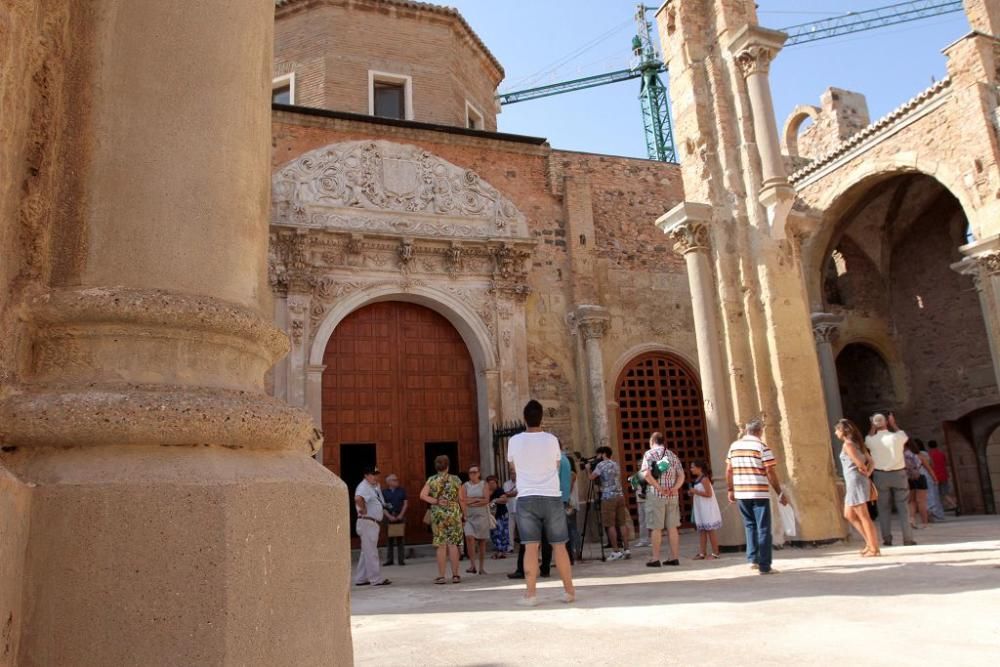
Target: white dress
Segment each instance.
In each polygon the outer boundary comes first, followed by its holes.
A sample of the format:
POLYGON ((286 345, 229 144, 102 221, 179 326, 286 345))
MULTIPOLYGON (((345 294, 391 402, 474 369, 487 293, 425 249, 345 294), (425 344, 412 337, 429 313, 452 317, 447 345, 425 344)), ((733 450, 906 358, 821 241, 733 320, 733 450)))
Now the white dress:
MULTIPOLYGON (((710 497, 698 495, 694 495, 693 510, 694 520, 697 530, 702 531, 719 530, 722 525, 722 518, 715 494, 710 497)), ((703 488, 698 490, 704 490, 704 482, 708 481, 705 477, 701 477, 695 483, 703 488)))

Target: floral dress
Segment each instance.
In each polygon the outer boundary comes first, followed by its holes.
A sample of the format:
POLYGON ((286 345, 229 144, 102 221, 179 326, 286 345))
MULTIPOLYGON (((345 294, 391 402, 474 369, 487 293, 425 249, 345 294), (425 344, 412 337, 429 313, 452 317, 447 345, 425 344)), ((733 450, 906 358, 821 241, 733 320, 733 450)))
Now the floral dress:
POLYGON ((461 487, 461 480, 456 476, 445 473, 435 475, 428 479, 429 495, 437 500, 445 500, 449 502, 447 507, 436 505, 430 506, 431 516, 431 524, 434 546, 461 545, 463 541, 463 529, 461 507, 458 501, 461 487))

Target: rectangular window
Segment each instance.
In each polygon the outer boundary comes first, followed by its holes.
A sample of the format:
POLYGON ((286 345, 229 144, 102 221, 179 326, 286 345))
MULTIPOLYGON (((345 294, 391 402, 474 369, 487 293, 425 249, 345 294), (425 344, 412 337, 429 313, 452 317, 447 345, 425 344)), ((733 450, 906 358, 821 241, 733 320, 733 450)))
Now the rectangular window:
POLYGON ((287 104, 291 105, 295 103, 295 88, 294 73, 290 73, 276 78, 272 80, 272 103, 287 104))
POLYGON ((405 119, 406 115, 405 100, 405 85, 401 83, 392 83, 375 81, 374 86, 374 115, 381 117, 397 119, 405 119))
POLYGON ((467 101, 466 102, 467 129, 476 130, 484 130, 485 128, 483 114, 467 101))
POLYGON ((369 114, 380 117, 404 120, 413 120, 412 87, 412 78, 409 76, 369 70, 368 74, 369 90, 369 114))

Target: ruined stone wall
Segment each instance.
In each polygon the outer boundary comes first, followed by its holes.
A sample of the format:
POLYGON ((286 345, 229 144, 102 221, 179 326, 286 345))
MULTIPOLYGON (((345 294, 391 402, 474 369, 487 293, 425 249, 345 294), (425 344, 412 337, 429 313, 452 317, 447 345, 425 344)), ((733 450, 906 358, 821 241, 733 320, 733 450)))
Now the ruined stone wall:
MULTIPOLYGON (((684 263, 666 251, 666 240, 652 222, 683 197, 677 166, 644 160, 551 150, 547 144, 483 137, 285 112, 273 113, 273 165, 275 169, 307 151, 337 142, 374 138, 418 146, 449 162, 475 171, 479 177, 510 198, 527 219, 528 233, 538 242, 532 252, 528 282, 532 290, 525 303, 530 391, 546 407, 546 423, 573 449, 590 450, 591 442, 585 411, 586 375, 580 364, 579 341, 569 317, 574 308, 574 274, 568 251, 568 236, 577 224, 563 202, 566 177, 588 179, 595 237, 586 241, 597 249, 594 265, 598 301, 610 311, 611 325, 602 342, 607 397, 612 398, 617 372, 631 351, 652 345, 678 352, 690 363, 697 358, 684 263)), ((610 432, 615 433, 618 425, 611 423, 610 432)))
POLYGON ((798 156, 814 159, 828 152, 841 142, 870 124, 870 118, 865 97, 861 94, 837 88, 828 88, 821 97, 821 104, 812 124, 802 130, 797 139, 798 156))
POLYGON ((276 10, 274 58, 274 76, 295 72, 295 104, 299 105, 363 114, 369 114, 369 69, 412 77, 413 120, 466 127, 466 99, 484 116, 485 130, 496 130, 496 112, 493 97, 502 74, 472 40, 456 16, 427 9, 406 8, 399 3, 366 1, 349 3, 332 0, 288 0, 276 10))

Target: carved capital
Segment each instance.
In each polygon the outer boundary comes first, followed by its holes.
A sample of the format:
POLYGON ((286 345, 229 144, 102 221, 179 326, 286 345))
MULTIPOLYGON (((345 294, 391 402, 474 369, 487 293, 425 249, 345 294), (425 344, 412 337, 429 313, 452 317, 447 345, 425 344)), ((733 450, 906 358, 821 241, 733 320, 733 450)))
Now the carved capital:
POLYGON ((735 60, 745 78, 758 73, 767 74, 769 71, 770 64, 776 54, 775 50, 767 46, 761 45, 752 45, 742 50, 735 55, 735 60))
POLYGON ((975 263, 981 277, 988 277, 1000 275, 1000 252, 987 252, 971 258, 975 263))
POLYGON ((842 317, 828 313, 813 313, 811 318, 814 337, 817 344, 832 343, 838 335, 843 321, 842 317))
POLYGON ((594 340, 603 338, 610 328, 610 318, 606 309, 597 305, 582 305, 577 307, 570 320, 584 340, 594 340))
POLYGON ((669 236, 674 243, 674 251, 681 255, 685 255, 690 252, 708 252, 710 248, 710 235, 708 227, 705 223, 694 220, 689 220, 672 226, 669 232, 669 236))

